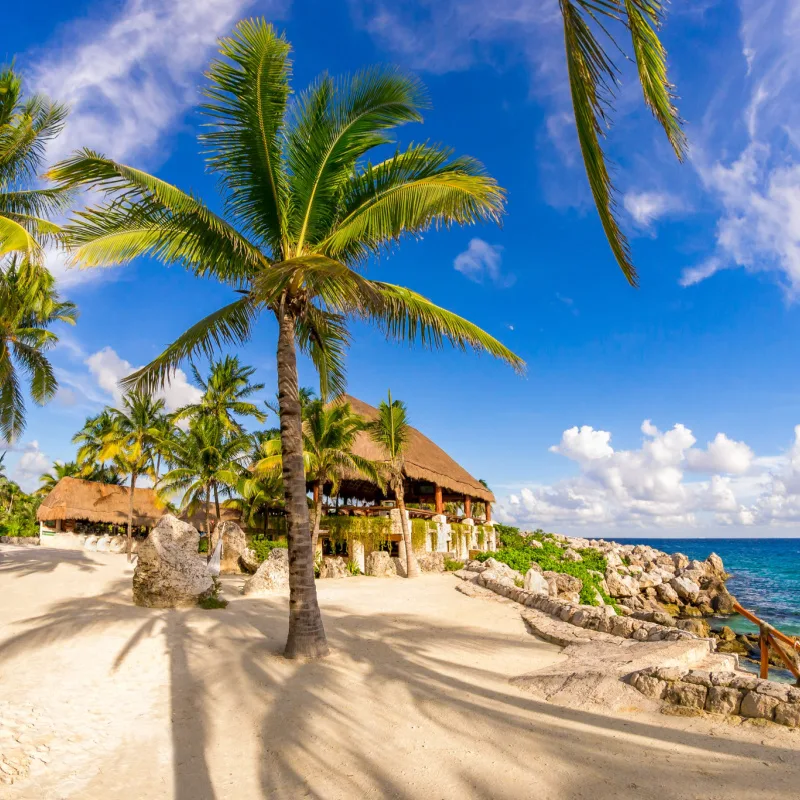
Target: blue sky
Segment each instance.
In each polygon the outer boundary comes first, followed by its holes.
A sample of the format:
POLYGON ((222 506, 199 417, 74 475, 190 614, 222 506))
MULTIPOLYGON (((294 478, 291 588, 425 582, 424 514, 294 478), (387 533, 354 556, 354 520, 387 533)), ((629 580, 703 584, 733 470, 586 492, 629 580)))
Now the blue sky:
MULTIPOLYGON (((501 519, 566 532, 599 535, 795 535, 800 517, 800 463, 797 350, 800 327, 800 106, 797 101, 799 8, 789 0, 674 0, 664 33, 692 151, 686 164, 678 166, 641 101, 637 84, 626 67, 610 142, 624 226, 631 237, 642 288, 630 289, 613 261, 589 198, 570 115, 556 0, 460 0, 327 0, 151 0, 59 3, 42 1, 35 16, 22 3, 5 10, 3 57, 15 57, 29 84, 73 105, 72 120, 51 154, 53 158, 85 145, 153 172, 216 203, 214 182, 205 174, 195 138, 201 122, 194 108, 215 41, 244 16, 263 15, 285 30, 295 49, 295 88, 300 89, 324 69, 337 74, 377 62, 397 63, 423 77, 434 105, 423 125, 400 130, 400 141, 437 140, 480 159, 509 193, 504 226, 433 232, 369 266, 371 274, 410 286, 483 326, 527 360, 528 375, 521 379, 500 363, 450 351, 434 353, 388 345, 376 333, 357 325, 349 360, 350 392, 374 404, 390 389, 409 405, 411 421, 495 490, 501 519)), ((71 437, 85 416, 114 399, 118 377, 149 360, 189 325, 221 304, 228 290, 144 260, 122 269, 75 272, 56 254, 51 261, 67 296, 79 304, 83 316, 53 355, 63 390, 46 409, 31 408, 28 430, 9 456, 12 474, 29 488, 52 460, 72 458, 71 437)), ((274 393, 275 328, 266 320, 242 355, 274 393)), ((179 374, 167 394, 168 405, 180 405, 197 391, 179 374)), ((314 384, 313 371, 304 363, 301 382, 314 384)))

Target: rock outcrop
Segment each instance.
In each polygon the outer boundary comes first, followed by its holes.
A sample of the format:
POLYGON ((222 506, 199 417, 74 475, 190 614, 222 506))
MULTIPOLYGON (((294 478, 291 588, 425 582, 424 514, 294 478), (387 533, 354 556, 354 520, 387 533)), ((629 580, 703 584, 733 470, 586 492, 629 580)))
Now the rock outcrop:
POLYGON ((222 552, 220 569, 221 574, 229 574, 254 573, 257 568, 257 559, 254 553, 248 549, 245 533, 239 525, 231 521, 225 521, 216 526, 212 532, 210 545, 213 552, 220 538, 222 539, 222 552))
POLYGON ((242 591, 242 595, 253 596, 288 590, 289 584, 289 571, 288 548, 273 548, 266 560, 262 562, 255 573, 245 581, 242 591))
POLYGON ((213 593, 213 582, 204 562, 198 555, 199 534, 192 525, 167 513, 138 548, 138 559, 133 578, 133 599, 137 605, 158 608, 176 608, 193 606, 213 593))
POLYGON ((324 579, 328 578, 337 579, 349 577, 346 561, 340 556, 330 557, 332 556, 324 556, 320 568, 320 578, 324 579))
POLYGON ((367 555, 365 560, 366 574, 370 576, 381 577, 393 577, 397 575, 396 568, 389 553, 385 551, 373 551, 367 555))

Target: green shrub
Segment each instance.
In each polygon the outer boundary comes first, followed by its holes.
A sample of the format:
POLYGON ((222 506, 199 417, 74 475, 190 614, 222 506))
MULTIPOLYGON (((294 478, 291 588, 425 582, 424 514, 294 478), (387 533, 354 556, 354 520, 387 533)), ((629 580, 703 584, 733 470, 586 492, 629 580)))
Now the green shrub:
POLYGON ((462 561, 446 558, 445 558, 444 562, 444 566, 446 571, 458 571, 464 567, 464 562, 462 561))
POLYGON ((207 536, 204 536, 199 539, 198 552, 201 553, 208 553, 209 540, 207 536))
POLYGON ((282 540, 254 539, 250 543, 250 548, 254 551, 259 562, 260 563, 266 560, 269 556, 272 550, 278 547, 286 547, 286 543, 282 540))
POLYGON ((349 574, 353 576, 357 576, 362 574, 361 570, 357 562, 353 560, 348 561, 346 566, 349 574))
POLYGON ((210 596, 198 602, 199 607, 207 610, 222 609, 226 608, 228 605, 228 601, 220 598, 219 594, 221 589, 221 583, 219 578, 212 576, 213 586, 212 592, 210 596))

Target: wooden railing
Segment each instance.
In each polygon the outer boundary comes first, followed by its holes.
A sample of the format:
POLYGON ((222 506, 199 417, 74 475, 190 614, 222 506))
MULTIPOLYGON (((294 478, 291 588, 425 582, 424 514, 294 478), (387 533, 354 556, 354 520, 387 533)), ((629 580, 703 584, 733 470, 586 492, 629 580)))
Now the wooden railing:
POLYGON ((747 619, 759 628, 760 636, 759 642, 760 652, 760 676, 763 680, 768 678, 769 664, 769 650, 770 646, 776 652, 800 685, 800 670, 795 655, 789 655, 780 643, 786 644, 795 654, 800 652, 800 640, 794 637, 790 637, 782 633, 747 610, 737 603, 733 603, 735 612, 747 619))

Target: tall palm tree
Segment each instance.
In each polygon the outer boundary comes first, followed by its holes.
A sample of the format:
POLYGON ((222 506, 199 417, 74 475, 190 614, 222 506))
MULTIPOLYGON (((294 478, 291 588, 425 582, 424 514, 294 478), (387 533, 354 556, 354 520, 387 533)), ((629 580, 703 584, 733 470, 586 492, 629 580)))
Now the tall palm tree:
POLYGON ((165 404, 163 399, 156 399, 150 394, 142 392, 130 392, 122 397, 121 407, 109 409, 112 419, 112 427, 104 438, 104 445, 98 456, 101 462, 112 460, 123 473, 130 476, 127 554, 129 562, 132 558, 132 539, 134 500, 136 483, 140 476, 153 476, 155 456, 160 434, 159 423, 165 404))
POLYGON ((47 143, 59 134, 66 121, 67 109, 64 105, 53 103, 42 95, 35 95, 23 100, 22 80, 18 72, 12 66, 0 68, 0 259, 14 252, 37 266, 42 264, 42 246, 57 237, 61 229, 47 218, 66 209, 71 199, 71 193, 63 187, 47 188, 31 188, 30 184, 35 180, 42 166, 47 143))
MULTIPOLYGON (((200 504, 204 504, 205 530, 210 542, 209 511, 213 494, 216 514, 216 524, 220 524, 221 512, 219 498, 219 490, 230 491, 236 487, 244 472, 243 462, 250 452, 251 439, 243 434, 227 435, 219 420, 207 417, 199 417, 192 422, 187 431, 177 430, 171 440, 171 447, 168 458, 171 468, 159 481, 159 492, 164 493, 183 492, 182 509, 192 513, 200 504)), ((212 554, 209 546, 209 560, 212 554)))
POLYGON ((223 359, 213 362, 208 380, 203 379, 195 365, 191 365, 196 384, 204 391, 200 402, 185 406, 173 413, 173 422, 198 417, 208 417, 216 420, 225 430, 239 434, 244 431, 234 417, 250 416, 263 423, 267 417, 258 407, 246 399, 264 388, 264 384, 250 382, 256 369, 241 364, 236 356, 226 355, 223 359))
POLYGON ((622 52, 619 38, 612 33, 616 26, 622 26, 630 39, 639 80, 645 103, 663 129, 679 161, 685 158, 687 143, 675 100, 674 87, 668 79, 666 51, 658 35, 665 16, 666 0, 559 0, 564 26, 564 36, 569 83, 578 137, 590 187, 600 220, 614 256, 628 281, 635 286, 638 282, 636 269, 632 261, 628 239, 621 230, 616 212, 615 191, 601 141, 610 120, 620 73, 602 43, 610 44, 612 50, 622 52))
POLYGON ((426 99, 419 81, 389 68, 372 68, 336 81, 325 75, 313 83, 289 112, 289 43, 262 20, 241 21, 231 37, 221 40, 221 58, 211 64, 205 109, 210 131, 201 136, 211 171, 219 176, 227 214, 218 217, 196 198, 148 174, 84 149, 50 171, 63 187, 89 186, 117 195, 75 217, 68 236, 76 261, 84 266, 116 265, 146 254, 187 267, 197 275, 213 277, 240 292, 236 299, 191 327, 150 364, 127 379, 126 385, 148 390, 161 385, 183 360, 197 353, 211 354, 223 343, 238 345, 250 339, 256 321, 266 312, 275 316, 278 327, 277 367, 290 571, 290 617, 285 656, 318 657, 329 652, 316 596, 303 459, 302 423, 296 357, 297 347, 309 354, 319 371, 323 397, 340 393, 344 386, 344 359, 349 341, 347 323, 352 317, 373 322, 390 338, 439 348, 445 340, 461 348, 485 351, 521 369, 524 363, 487 332, 406 288, 365 278, 357 268, 407 235, 417 237, 431 227, 499 220, 504 208, 504 193, 477 161, 428 144, 411 145, 374 164, 366 159, 372 149, 391 142, 390 131, 404 123, 421 121, 426 99))
POLYGON ((229 502, 230 507, 238 509, 241 513, 243 521, 251 528, 256 526, 258 515, 262 516, 263 532, 267 532, 269 511, 278 508, 283 508, 283 499, 284 495, 280 470, 267 474, 256 474, 250 471, 244 471, 236 485, 235 492, 229 502))
POLYGON ((393 399, 389 390, 388 401, 382 401, 378 408, 378 417, 367 424, 367 430, 373 440, 381 446, 387 458, 384 465, 389 485, 395 495, 400 518, 407 563, 407 578, 419 577, 420 571, 413 549, 411 533, 404 500, 404 456, 410 435, 410 427, 408 423, 406 405, 401 401, 393 399))
POLYGON ((382 484, 379 465, 352 452, 356 436, 365 426, 364 420, 352 411, 349 403, 337 403, 326 407, 320 400, 307 407, 303 427, 303 438, 307 472, 306 477, 314 485, 314 514, 312 532, 312 546, 315 553, 317 544, 323 507, 323 490, 326 483, 332 484, 332 494, 337 494, 339 484, 343 476, 348 473, 362 476, 369 480, 382 484))
POLYGON ((88 474, 99 466, 104 466, 100 459, 100 455, 105 448, 107 438, 113 426, 114 422, 111 410, 107 407, 95 416, 87 417, 82 427, 72 438, 73 444, 79 445, 76 458, 84 474, 88 474))
POLYGON ((67 477, 81 477, 81 467, 75 461, 63 462, 56 461, 48 472, 42 474, 39 479, 39 486, 35 493, 40 496, 45 496, 51 492, 62 478, 67 477))
POLYGON ((58 385, 54 372, 46 354, 59 340, 50 329, 56 322, 75 323, 78 312, 74 304, 60 299, 52 276, 23 259, 13 255, 4 268, 0 263, 0 436, 11 443, 25 430, 25 402, 21 382, 20 371, 28 378, 30 395, 37 404, 43 405, 55 395, 58 385))

